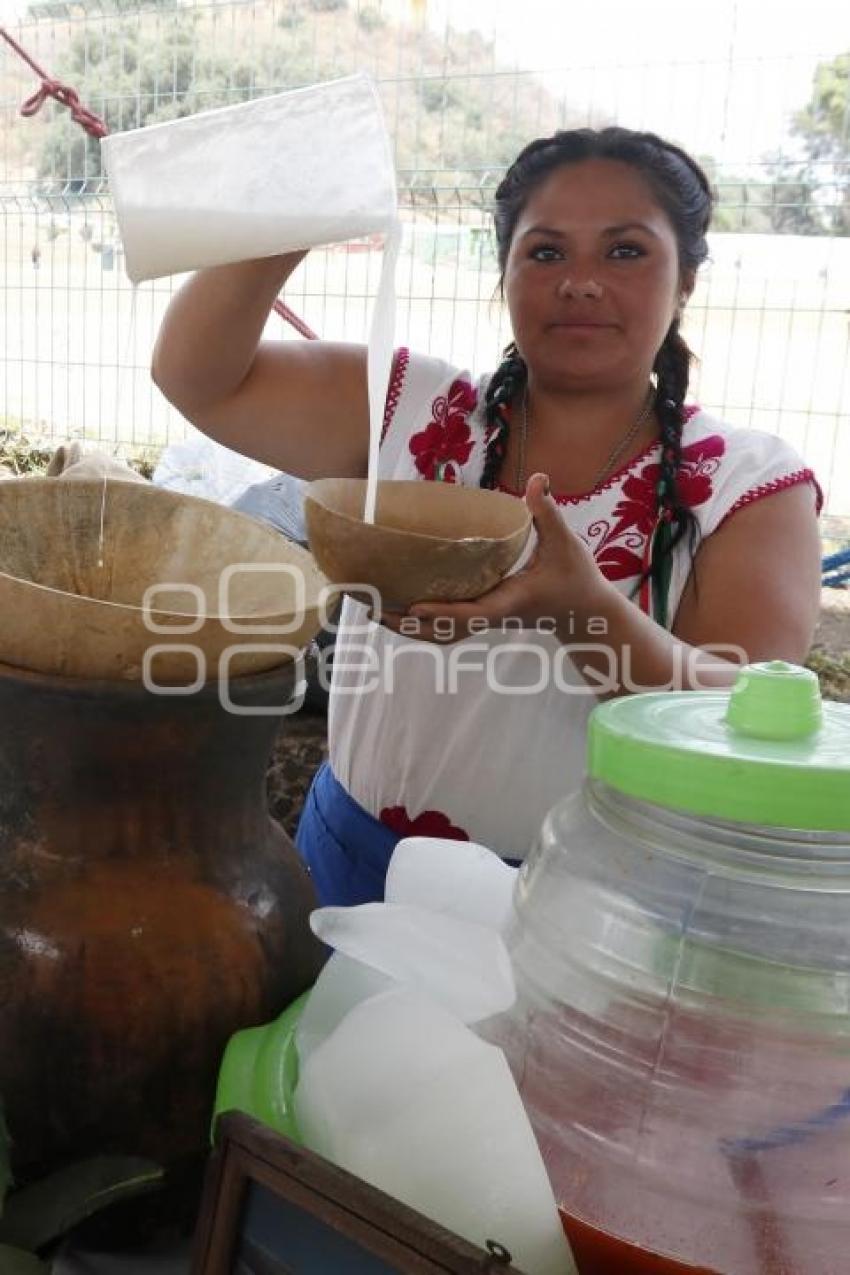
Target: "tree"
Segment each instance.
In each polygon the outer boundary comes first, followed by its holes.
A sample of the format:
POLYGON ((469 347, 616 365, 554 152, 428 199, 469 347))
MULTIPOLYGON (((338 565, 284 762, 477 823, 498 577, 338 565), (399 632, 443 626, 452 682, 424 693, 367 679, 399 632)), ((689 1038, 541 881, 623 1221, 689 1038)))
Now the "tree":
POLYGON ((818 64, 815 72, 810 102, 793 117, 792 133, 802 141, 807 161, 801 168, 806 180, 824 196, 819 202, 821 219, 827 229, 841 235, 850 235, 850 51, 838 55, 830 61, 818 64))
MULTIPOLYGON (((199 51, 197 36, 198 18, 192 11, 173 11, 153 29, 140 24, 116 23, 106 41, 95 29, 84 27, 74 35, 58 74, 76 88, 86 105, 102 117, 110 133, 188 115, 202 109, 246 100, 254 95, 254 69, 242 58, 199 51)), ((65 112, 50 127, 38 161, 39 176, 61 184, 66 191, 81 193, 96 187, 101 178, 100 142, 84 133, 65 112)))
POLYGON ((817 187, 807 166, 779 153, 767 157, 767 169, 770 175, 769 187, 771 204, 770 213, 770 229, 775 233, 785 233, 801 235, 818 235, 823 233, 824 228, 820 209, 817 202, 817 187))
POLYGON ((810 159, 845 163, 850 157, 850 50, 837 56, 829 62, 819 64, 815 72, 811 99, 807 105, 796 114, 792 131, 803 139, 810 159))
POLYGON ((811 186, 798 173, 799 166, 778 153, 767 157, 763 164, 764 173, 742 175, 722 170, 711 156, 701 156, 700 161, 716 193, 717 202, 712 224, 714 230, 720 232, 812 235, 823 233, 816 213, 811 186))
POLYGON ((108 15, 119 13, 135 12, 142 7, 155 8, 174 8, 178 0, 31 0, 27 7, 27 17, 36 20, 48 18, 68 18, 72 17, 108 15))
MULTIPOLYGON (((260 0, 249 6, 181 5, 172 0, 144 0, 129 21, 129 0, 73 0, 77 4, 102 7, 114 14, 101 23, 68 25, 64 57, 57 58, 54 73, 76 89, 84 103, 104 118, 110 132, 133 128, 340 76, 368 64, 379 81, 387 117, 393 129, 397 165, 404 183, 408 174, 419 173, 472 199, 471 187, 492 188, 492 181, 524 143, 540 133, 581 121, 531 76, 496 75, 493 45, 476 32, 453 34, 449 50, 441 37, 421 27, 374 20, 372 8, 355 8, 343 0, 296 0, 283 11, 260 0)), ((64 114, 59 114, 45 131, 36 166, 40 177, 76 194, 97 188, 101 178, 100 147, 64 114)))
POLYGON ((844 53, 816 68, 810 102, 794 116, 791 132, 802 144, 802 153, 774 152, 763 157, 764 176, 742 176, 720 171, 710 157, 701 160, 718 194, 718 206, 714 221, 715 230, 820 235, 825 233, 850 234, 850 96, 847 89, 850 76, 850 53, 844 53))

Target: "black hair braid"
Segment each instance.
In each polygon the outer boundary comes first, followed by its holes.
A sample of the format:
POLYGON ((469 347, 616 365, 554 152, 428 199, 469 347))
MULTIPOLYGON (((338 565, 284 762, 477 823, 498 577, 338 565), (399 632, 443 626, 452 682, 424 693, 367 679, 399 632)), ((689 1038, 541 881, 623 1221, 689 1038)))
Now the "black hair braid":
POLYGON ((653 369, 656 375, 656 413, 659 420, 661 435, 660 475, 656 492, 659 510, 670 525, 672 534, 670 545, 671 550, 686 534, 694 535, 696 523, 693 513, 680 499, 677 479, 682 453, 682 432, 684 421, 684 401, 688 386, 691 352, 679 333, 677 320, 672 324, 656 357, 653 369))
POLYGON ((687 389, 692 354, 679 332, 678 320, 674 320, 656 357, 653 370, 656 376, 656 413, 660 424, 661 444, 660 471, 656 491, 659 521, 654 541, 648 573, 655 590, 654 614, 657 621, 666 627, 668 616, 667 598, 672 570, 672 554, 677 544, 687 536, 690 556, 693 561, 698 539, 698 525, 692 510, 682 500, 679 492, 678 475, 682 460, 682 434, 684 422, 684 400, 687 389))
POLYGON ((493 489, 497 486, 507 447, 510 423, 506 408, 519 401, 527 380, 527 368, 514 343, 505 348, 503 360, 489 381, 485 394, 485 416, 487 435, 485 460, 480 487, 493 489))

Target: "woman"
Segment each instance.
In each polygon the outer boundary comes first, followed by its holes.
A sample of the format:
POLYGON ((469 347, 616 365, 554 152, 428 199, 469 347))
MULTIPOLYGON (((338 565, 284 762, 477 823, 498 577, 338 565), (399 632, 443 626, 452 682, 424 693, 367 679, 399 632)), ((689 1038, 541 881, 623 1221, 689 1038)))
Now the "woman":
MULTIPOLYGON (((804 659, 816 620, 819 595, 818 491, 811 473, 784 443, 768 435, 732 428, 685 404, 690 357, 678 327, 706 250, 712 198, 704 173, 684 152, 652 135, 611 128, 560 133, 526 147, 497 190, 495 220, 502 280, 515 338, 497 372, 478 381, 439 360, 398 353, 394 362, 381 453, 382 476, 447 481, 525 492, 538 542, 528 563, 472 604, 421 605, 376 624, 359 604, 347 600, 336 650, 330 717, 330 764, 315 781, 297 838, 324 902, 353 903, 382 897, 385 866, 398 836, 420 833, 475 839, 512 860, 525 856, 549 807, 578 784, 583 768, 586 719, 598 696, 651 688, 729 686, 741 660, 804 659), (446 648, 421 639, 461 639, 446 648)), ((201 429, 232 448, 304 477, 366 474, 368 434, 366 354, 362 347, 325 343, 258 344, 268 311, 300 254, 201 272, 172 301, 154 355, 154 378, 170 399, 201 429)))

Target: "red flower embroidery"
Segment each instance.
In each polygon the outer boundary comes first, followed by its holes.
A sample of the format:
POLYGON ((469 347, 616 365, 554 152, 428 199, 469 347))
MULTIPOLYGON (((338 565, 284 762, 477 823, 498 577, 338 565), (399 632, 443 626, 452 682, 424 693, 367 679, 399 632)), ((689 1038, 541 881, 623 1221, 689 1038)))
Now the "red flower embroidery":
MULTIPOLYGON (((611 537, 629 527, 636 527, 645 535, 650 533, 655 522, 657 505, 656 489, 661 473, 660 463, 655 462, 646 466, 636 475, 630 475, 621 486, 624 499, 618 502, 614 510, 615 523, 611 530, 611 537)), ((717 462, 725 450, 725 442, 720 436, 711 436, 682 449, 682 460, 677 472, 678 493, 683 503, 692 508, 704 503, 712 494, 712 478, 717 468, 717 462)))
POLYGON ((446 397, 441 396, 432 401, 431 420, 426 429, 411 437, 409 445, 417 470, 426 479, 454 483, 458 481, 458 467, 466 463, 472 451, 473 441, 468 419, 477 402, 477 393, 467 380, 459 379, 452 383, 446 397))
MULTIPOLYGON (((630 474, 622 484, 621 498, 614 507, 612 523, 602 521, 589 528, 590 539, 597 542, 593 547, 594 557, 601 571, 610 580, 629 579, 641 573, 644 542, 653 530, 657 516, 656 488, 661 474, 660 462, 654 462, 644 466, 637 474, 630 474)), ((713 491, 712 481, 725 450, 725 440, 714 434, 682 448, 681 461, 677 473, 678 492, 682 503, 692 508, 707 502, 713 491)))
POLYGON ((639 474, 630 475, 622 485, 622 499, 615 505, 613 513, 615 521, 606 538, 610 539, 630 528, 636 528, 644 536, 650 533, 654 525, 657 514, 656 486, 660 470, 658 463, 646 466, 639 474))
POLYGON ((640 555, 622 545, 608 544, 594 555, 598 567, 606 579, 613 581, 624 579, 630 579, 642 573, 642 559, 640 555))
POLYGON ((446 815, 438 811, 425 811, 414 818, 410 818, 404 806, 385 807, 381 812, 378 819, 401 837, 416 836, 430 836, 463 841, 470 841, 469 834, 462 829, 452 824, 446 815))

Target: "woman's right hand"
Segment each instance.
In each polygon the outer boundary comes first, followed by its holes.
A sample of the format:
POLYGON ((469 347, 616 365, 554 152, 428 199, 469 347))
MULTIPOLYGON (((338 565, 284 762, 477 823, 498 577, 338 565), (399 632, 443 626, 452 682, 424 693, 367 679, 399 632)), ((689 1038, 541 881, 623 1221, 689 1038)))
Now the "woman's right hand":
POLYGON ((369 419, 365 346, 302 340, 261 342, 264 326, 278 293, 306 254, 296 253, 202 270, 191 277, 174 296, 164 318, 153 352, 152 377, 167 399, 196 427, 229 448, 306 479, 327 475, 365 476, 368 453, 369 419))

